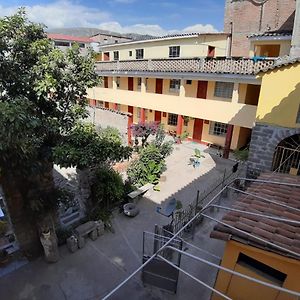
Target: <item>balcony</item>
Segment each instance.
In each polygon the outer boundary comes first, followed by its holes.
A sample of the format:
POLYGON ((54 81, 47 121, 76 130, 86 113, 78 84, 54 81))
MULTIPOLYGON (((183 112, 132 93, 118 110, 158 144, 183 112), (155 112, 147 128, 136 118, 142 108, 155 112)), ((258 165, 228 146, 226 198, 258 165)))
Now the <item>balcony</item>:
POLYGON ((175 96, 173 95, 160 94, 136 92, 137 91, 116 90, 105 88, 95 87, 97 88, 88 89, 88 97, 93 99, 137 107, 142 107, 148 109, 179 114, 196 118, 216 121, 248 128, 252 128, 254 125, 257 107, 256 106, 239 103, 227 102, 208 99, 175 96))
POLYGON ((264 59, 255 61, 255 60, 248 58, 231 58, 220 57, 216 58, 209 58, 165 59, 137 60, 115 61, 105 61, 96 63, 96 71, 101 74, 102 73, 113 72, 117 73, 126 72, 153 72, 166 73, 170 72, 174 73, 198 73, 221 74, 249 75, 253 75, 266 68, 273 66, 276 60, 274 59, 264 59))

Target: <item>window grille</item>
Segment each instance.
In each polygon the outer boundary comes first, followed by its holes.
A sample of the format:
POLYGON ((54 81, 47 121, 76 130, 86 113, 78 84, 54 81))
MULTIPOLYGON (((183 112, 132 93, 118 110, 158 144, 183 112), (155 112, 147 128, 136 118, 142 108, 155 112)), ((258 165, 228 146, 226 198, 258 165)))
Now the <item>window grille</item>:
POLYGON ((227 130, 228 128, 228 124, 226 124, 218 122, 210 122, 210 127, 209 132, 211 135, 222 136, 226 136, 227 130))
POLYGON ((136 59, 143 59, 144 57, 144 49, 136 49, 136 59))
POLYGON ((231 99, 232 97, 234 85, 234 83, 228 82, 216 82, 215 85, 214 96, 216 97, 227 98, 231 99))
POLYGON ((117 61, 119 60, 119 51, 115 51, 113 52, 114 58, 114 60, 117 61))
POLYGON ((169 58, 175 58, 180 57, 180 46, 173 46, 169 47, 169 58))
POLYGON ((178 126, 177 125, 178 116, 176 114, 168 113, 168 125, 174 126, 178 126))
POLYGON ((181 82, 179 79, 171 79, 170 82, 170 92, 178 92, 180 90, 180 86, 181 82))

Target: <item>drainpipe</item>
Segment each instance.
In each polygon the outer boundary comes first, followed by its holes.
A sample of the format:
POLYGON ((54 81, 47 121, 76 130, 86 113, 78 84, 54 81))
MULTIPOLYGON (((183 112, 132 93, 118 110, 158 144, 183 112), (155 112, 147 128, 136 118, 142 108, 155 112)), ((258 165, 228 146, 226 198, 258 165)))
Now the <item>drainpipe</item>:
POLYGON ((230 58, 232 55, 232 47, 233 31, 233 22, 230 22, 230 33, 228 37, 227 38, 226 56, 228 58, 230 58))
POLYGON ((300 0, 296 0, 296 7, 294 24, 293 31, 292 41, 291 45, 290 56, 294 58, 299 57, 300 57, 300 0))

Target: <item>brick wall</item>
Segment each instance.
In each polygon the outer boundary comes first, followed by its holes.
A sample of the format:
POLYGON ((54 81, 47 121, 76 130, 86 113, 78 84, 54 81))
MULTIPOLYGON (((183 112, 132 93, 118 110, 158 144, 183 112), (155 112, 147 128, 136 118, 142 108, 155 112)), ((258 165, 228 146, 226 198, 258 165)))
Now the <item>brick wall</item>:
POLYGON ((225 32, 230 32, 230 22, 233 22, 233 32, 232 55, 235 56, 248 56, 250 43, 247 38, 247 35, 255 33, 278 30, 292 30, 293 26, 295 6, 295 0, 269 0, 263 5, 258 5, 254 3, 258 0, 226 0, 225 8, 224 29, 225 32))

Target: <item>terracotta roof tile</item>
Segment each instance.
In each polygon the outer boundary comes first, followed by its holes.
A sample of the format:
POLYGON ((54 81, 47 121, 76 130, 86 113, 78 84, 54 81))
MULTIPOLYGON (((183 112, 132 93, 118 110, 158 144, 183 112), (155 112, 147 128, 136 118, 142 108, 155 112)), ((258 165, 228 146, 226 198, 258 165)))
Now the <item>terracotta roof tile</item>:
POLYGON ((245 233, 234 230, 223 225, 216 225, 214 229, 214 233, 212 237, 218 238, 218 234, 226 234, 226 237, 250 245, 266 249, 266 250, 300 259, 300 224, 289 222, 285 222, 268 218, 267 216, 272 216, 300 222, 300 212, 292 208, 300 208, 300 177, 276 173, 277 174, 265 173, 258 178, 262 180, 268 180, 276 182, 297 184, 299 186, 289 186, 282 184, 274 184, 265 182, 253 182, 246 191, 264 198, 288 205, 290 208, 267 202, 256 197, 252 196, 246 196, 241 194, 240 198, 233 204, 232 208, 246 212, 229 212, 224 215, 223 221, 234 227, 244 231, 245 233), (299 256, 293 253, 279 249, 275 246, 268 243, 274 244, 294 252, 299 253, 299 256), (246 233, 252 234, 270 243, 260 241, 246 233), (247 212, 251 212, 265 215, 264 217, 247 214, 247 212))

